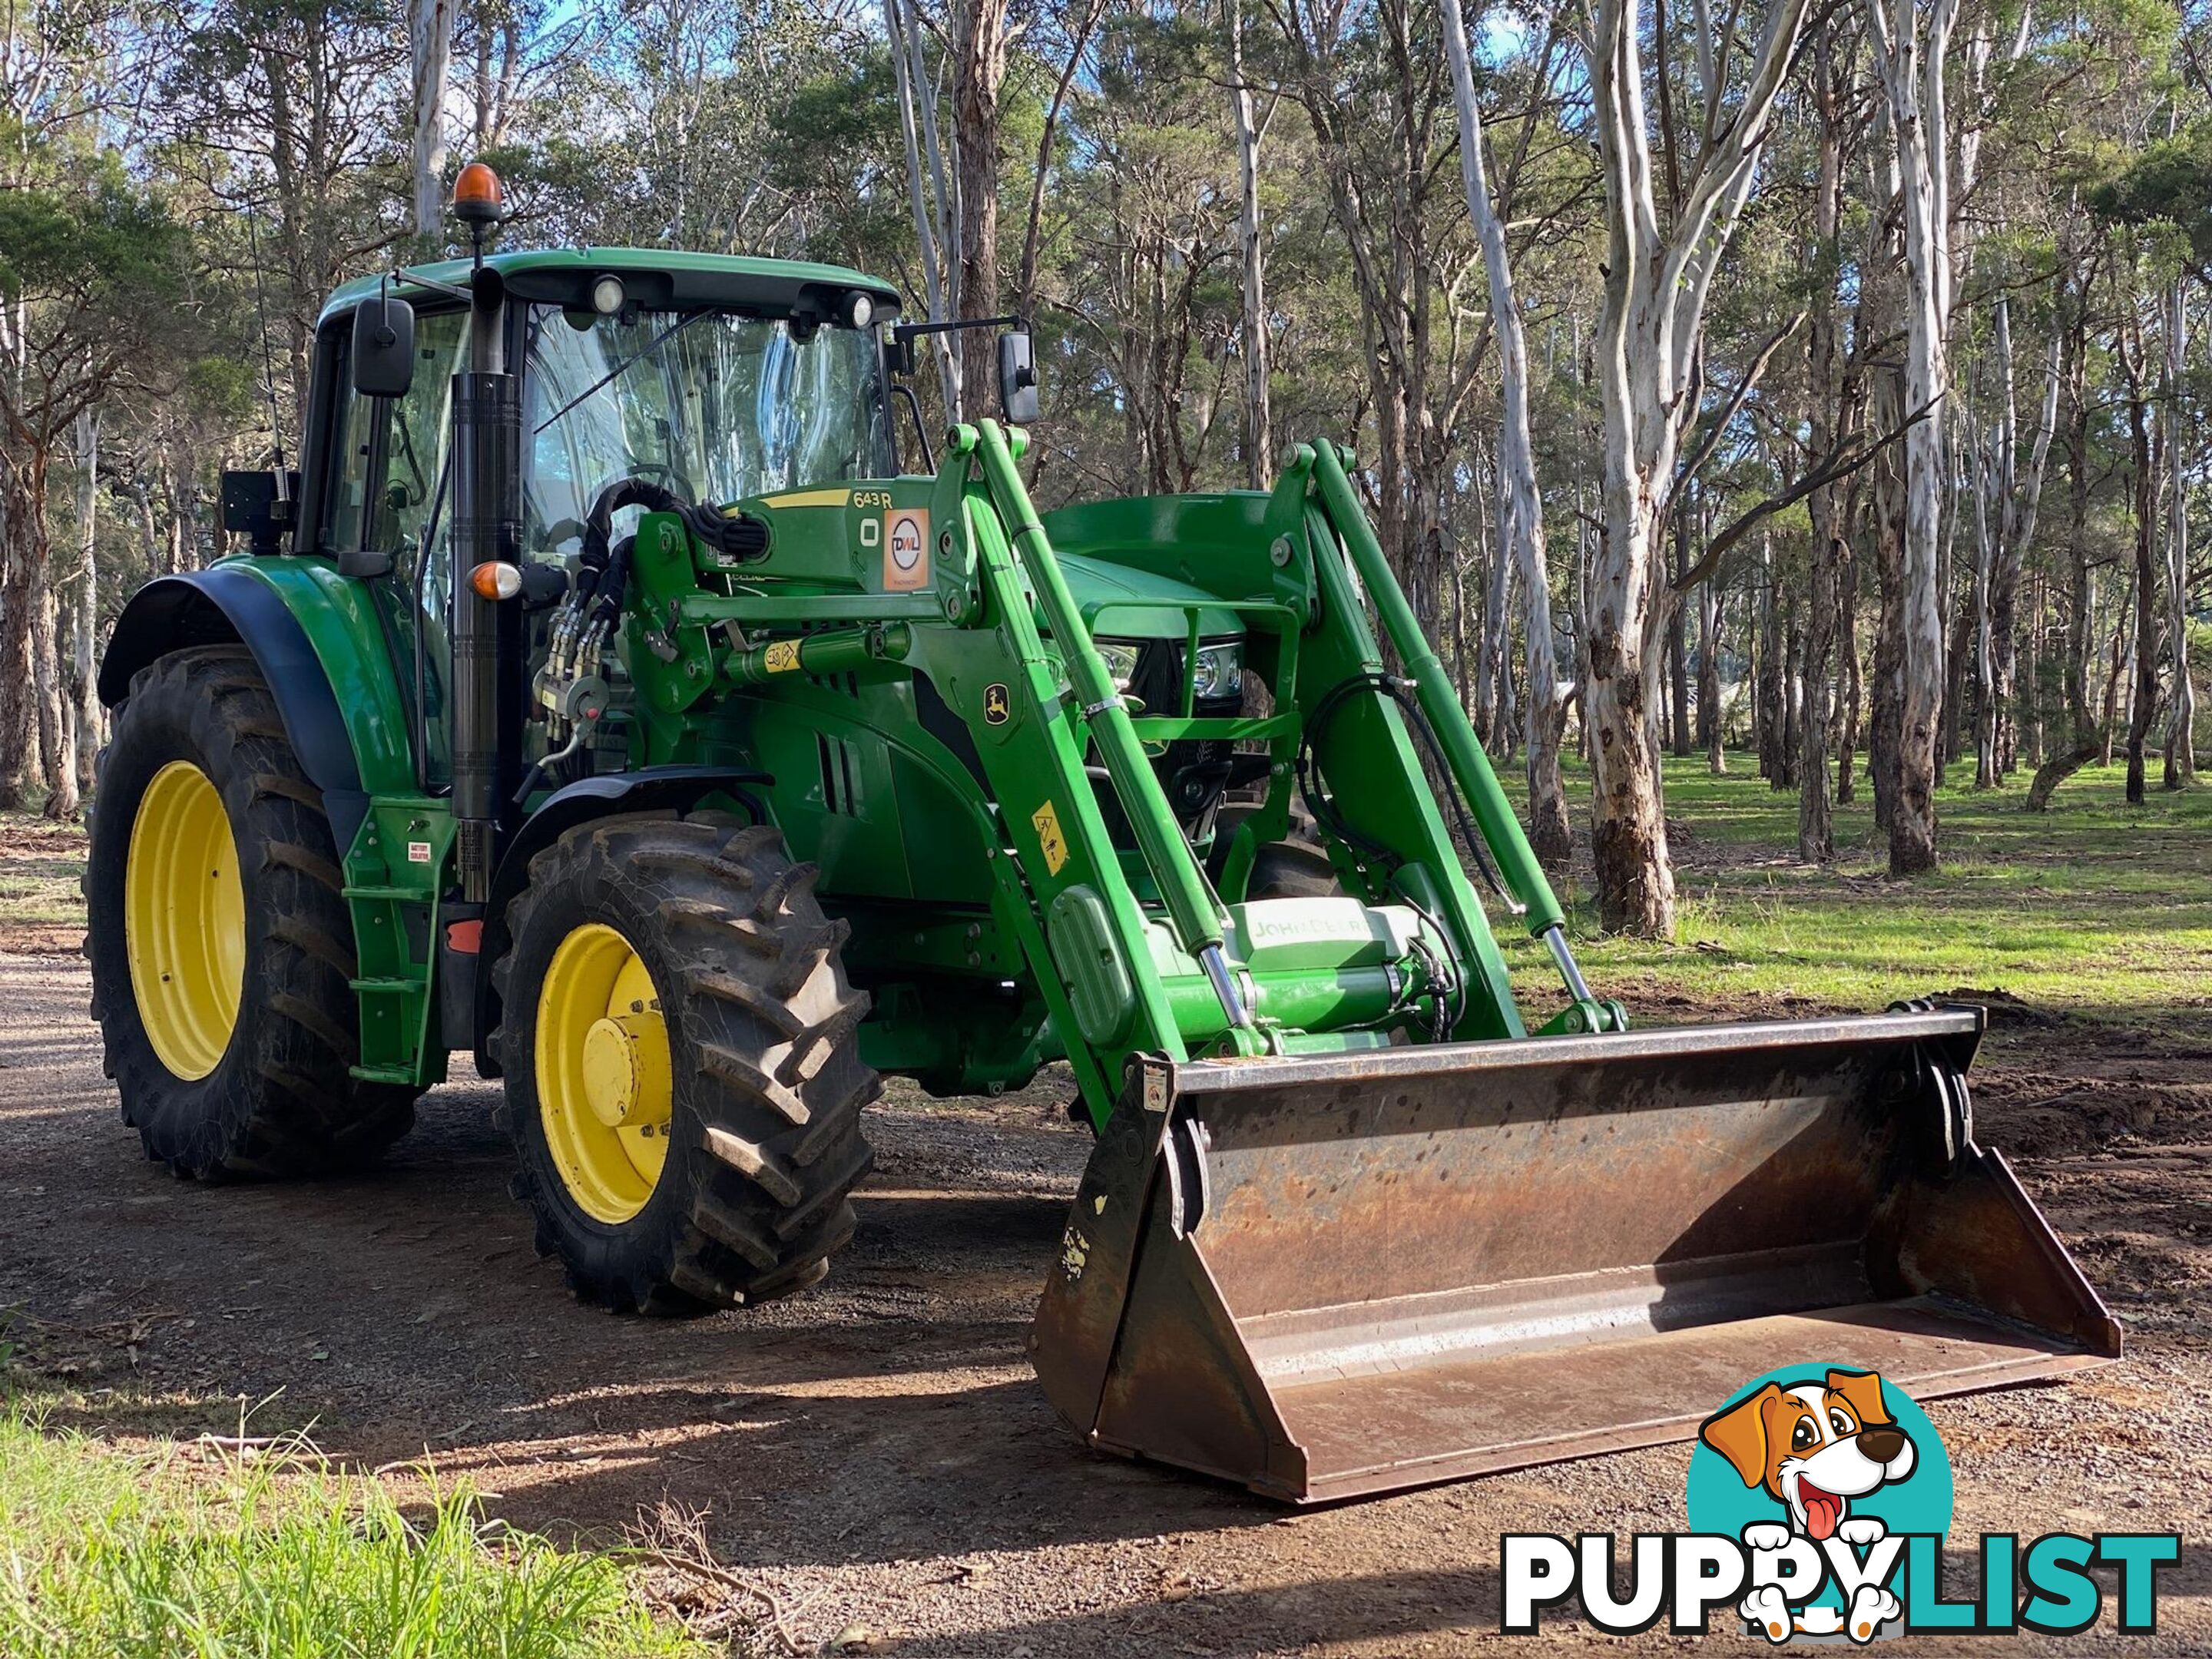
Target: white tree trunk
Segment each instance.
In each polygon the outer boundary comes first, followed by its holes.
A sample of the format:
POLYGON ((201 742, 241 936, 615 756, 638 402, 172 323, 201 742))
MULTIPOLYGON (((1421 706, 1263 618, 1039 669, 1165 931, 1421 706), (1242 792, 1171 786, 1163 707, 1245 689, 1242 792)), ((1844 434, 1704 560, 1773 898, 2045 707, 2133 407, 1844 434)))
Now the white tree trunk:
POLYGON ((1674 886, 1667 840, 1658 757, 1650 735, 1650 663, 1665 574, 1656 549, 1656 527, 1663 522, 1683 433, 1695 413, 1698 364, 1709 287, 1753 185, 1777 100, 1808 11, 1807 0, 1776 0, 1765 9, 1742 85, 1731 106, 1717 95, 1706 100, 1713 114, 1705 143, 1685 173, 1672 222, 1662 229, 1655 188, 1637 7, 1627 0, 1591 0, 1587 50, 1605 190, 1608 234, 1602 307, 1593 348, 1605 436, 1601 501, 1605 528, 1587 591, 1589 665, 1583 705, 1593 763, 1592 837, 1602 922, 1607 928, 1668 938, 1674 928, 1674 886))
POLYGON ((2025 556, 2035 536, 2048 458, 2056 428, 2062 379, 2063 336, 2054 325, 2046 353, 2044 392, 2039 423, 2024 473, 2017 464, 2012 343, 2008 301, 2001 296, 1996 304, 1994 349, 2001 376, 2008 437, 1998 444, 1994 460, 1996 473, 1996 495, 2002 508, 1991 599, 1997 725, 1994 738, 1996 772, 2002 776, 2013 769, 2017 746, 2017 598, 2025 556))
POLYGON ((435 236, 442 219, 442 174, 447 157, 444 102, 449 70, 455 0, 408 0, 413 75, 413 123, 412 143, 414 228, 417 236, 435 236))
POLYGON ((2169 288, 2166 304, 2166 459, 2169 471, 2166 548, 2167 595, 2172 654, 2172 676, 2165 781, 2168 788, 2179 788, 2195 776, 2193 746, 2195 701, 2189 660, 2187 596, 2188 520, 2188 462, 2195 447, 2187 441, 2188 428, 2180 413, 2187 334, 2186 297, 2182 282, 2178 278, 2169 288))
POLYGON ((1239 161, 1241 198, 1240 223, 1243 279, 1242 343, 1246 385, 1245 442, 1248 483, 1256 489, 1268 487, 1273 466, 1269 384, 1269 329, 1266 306, 1258 182, 1260 135, 1253 91, 1245 73, 1240 0, 1227 0, 1227 47, 1232 115, 1239 161))
POLYGON ((1952 281, 1949 250, 1948 172, 1943 61, 1957 14, 1957 0, 1893 0, 1893 18, 1881 0, 1867 0, 1867 13, 1894 149, 1905 264, 1905 413, 1920 415, 1904 439, 1905 503, 1902 554, 1901 707, 1890 831, 1891 873, 1908 874, 1934 868, 1937 861, 1935 799, 1945 662, 1937 560, 1945 476, 1943 400, 1948 392, 1947 344, 1952 281))
POLYGON ((1470 216, 1481 246, 1500 368, 1501 413, 1498 447, 1498 516, 1500 562, 1510 559, 1521 577, 1525 620, 1526 742, 1531 842, 1547 864, 1563 865, 1571 851, 1571 833, 1559 768, 1559 749, 1569 689, 1559 683, 1551 612, 1544 520, 1530 434, 1527 347, 1503 224, 1492 198, 1461 0, 1443 0, 1445 42, 1454 86, 1462 183, 1470 216))
POLYGON ((32 678, 37 705, 40 747, 49 793, 44 810, 46 817, 60 821, 74 820, 80 807, 72 739, 74 726, 64 698, 57 646, 58 604, 50 582, 53 574, 50 557, 47 569, 38 576, 31 617, 32 678))

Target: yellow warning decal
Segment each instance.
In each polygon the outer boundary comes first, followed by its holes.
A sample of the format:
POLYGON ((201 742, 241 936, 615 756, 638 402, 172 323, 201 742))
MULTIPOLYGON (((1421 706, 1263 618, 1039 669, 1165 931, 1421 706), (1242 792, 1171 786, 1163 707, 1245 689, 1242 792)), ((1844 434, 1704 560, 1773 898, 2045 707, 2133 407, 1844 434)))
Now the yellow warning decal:
POLYGON ((796 492, 763 497, 763 504, 774 508, 814 507, 842 507, 849 505, 851 490, 842 489, 826 489, 796 492))
POLYGON ((1054 804, 1048 799, 1031 817, 1048 874, 1056 875, 1067 862, 1068 848, 1059 823, 1054 804))
POLYGON ((767 647, 763 665, 766 672, 772 673, 796 672, 800 668, 801 641, 787 640, 772 642, 767 647))

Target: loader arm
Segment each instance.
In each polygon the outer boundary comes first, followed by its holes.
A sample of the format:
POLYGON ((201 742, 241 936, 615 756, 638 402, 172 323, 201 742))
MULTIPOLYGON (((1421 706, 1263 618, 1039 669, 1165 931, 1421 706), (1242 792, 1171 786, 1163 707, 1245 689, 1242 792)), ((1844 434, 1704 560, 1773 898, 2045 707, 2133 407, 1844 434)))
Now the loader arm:
MULTIPOLYGON (((587 1299, 662 1314, 736 1306, 805 1291, 851 1235, 880 1072, 949 1096, 1018 1085, 1064 1058, 1096 1136, 1029 1339, 1048 1399, 1090 1445, 1202 1470, 1293 1502, 1329 1498, 1683 1436, 1747 1377, 1793 1359, 1877 1370, 1922 1395, 2057 1374, 2118 1354, 2119 1331, 1997 1155, 1976 1145, 1966 1083, 1981 1012, 1915 1005, 1873 1018, 1639 1032, 1583 982, 1553 893, 1333 444, 1297 447, 1273 488, 1081 501, 1040 515, 1018 471, 1027 434, 990 420, 955 428, 932 471, 900 474, 889 416, 913 353, 890 284, 834 266, 633 248, 492 252, 499 181, 472 162, 455 185, 475 257, 367 280, 334 298, 319 320, 301 479, 226 477, 252 556, 151 586, 119 620, 101 689, 118 708, 88 873, 94 986, 125 1121, 182 1174, 347 1168, 388 1145, 456 1048, 495 1063, 534 1233, 587 1299), (1518 1005, 1491 916, 1543 940, 1564 988, 1518 1005)), ((1001 343, 1006 409, 1035 404, 1025 341, 1001 343)))
POLYGON ((1563 914, 1368 525, 1333 447, 1303 445, 1242 542, 1208 549, 1207 587, 1246 616, 1270 674, 1273 716, 1201 722, 1180 713, 1133 709, 1115 685, 1085 616, 1014 465, 1023 439, 988 421, 955 429, 945 462, 975 469, 966 501, 984 610, 1024 669, 1009 721, 978 733, 985 764, 1016 846, 1051 957, 1034 965, 1048 998, 1068 997, 1064 1025, 1095 1124, 1106 1121, 1115 1079, 1133 1055, 1205 1052, 1231 1055, 1350 1051, 1382 1041, 1371 1009, 1318 1000, 1269 962, 1257 939, 1324 920, 1224 904, 1164 794, 1144 744, 1195 736, 1268 742, 1273 759, 1268 797, 1225 866, 1241 873, 1256 836, 1279 833, 1296 771, 1311 801, 1328 791, 1333 859, 1368 913, 1410 916, 1420 981, 1402 963, 1401 1012, 1426 998, 1425 1030, 1469 1040, 1526 1035, 1505 967, 1415 746, 1424 741, 1463 799, 1450 809, 1507 902, 1548 939, 1566 971, 1571 1000, 1551 1030, 1619 1030, 1626 1017, 1583 988, 1565 945, 1563 914), (1111 846, 1097 803, 1109 793, 1133 835, 1138 858, 1127 861, 1111 846), (1392 675, 1367 620, 1361 592, 1373 602, 1407 675, 1392 675))

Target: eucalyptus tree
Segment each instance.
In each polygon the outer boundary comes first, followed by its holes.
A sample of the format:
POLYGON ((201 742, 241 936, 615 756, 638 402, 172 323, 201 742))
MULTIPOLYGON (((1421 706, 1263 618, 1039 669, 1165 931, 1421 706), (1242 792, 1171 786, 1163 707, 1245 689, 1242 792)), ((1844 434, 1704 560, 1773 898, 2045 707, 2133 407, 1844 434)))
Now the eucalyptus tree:
POLYGON ((447 151, 446 105, 455 21, 455 0, 407 0, 411 76, 412 228, 418 238, 434 239, 441 227, 443 216, 442 182, 447 151))
POLYGON ((77 810, 86 744, 97 743, 100 710, 88 683, 100 591, 79 492, 76 569, 59 580, 52 552, 58 514, 51 488, 57 469, 96 478, 95 436, 106 399, 137 381, 138 356, 167 326, 180 276, 179 238, 165 202, 125 160, 143 141, 149 38, 105 0, 65 0, 0 10, 0 805, 21 805, 31 786, 44 781, 49 816, 72 817, 77 810), (67 606, 73 647, 65 659, 59 634, 67 606))
MULTIPOLYGON (((77 708, 65 708, 52 568, 49 488, 57 464, 68 464, 105 399, 135 381, 134 367, 173 318, 182 264, 181 235, 162 202, 128 175, 116 155, 49 142, 40 166, 0 195, 0 805, 21 805, 33 725, 52 817, 74 817, 79 802, 77 708), (67 177, 46 170, 66 161, 67 177)), ((82 589, 76 603, 89 607, 93 594, 82 589)))
POLYGON ((346 278, 374 265, 408 232, 409 165, 398 137, 410 126, 407 44, 386 9, 370 0, 174 0, 164 21, 163 57, 154 107, 184 199, 198 210, 237 216, 250 228, 246 252, 258 307, 265 307, 283 368, 278 386, 289 409, 305 408, 312 333, 324 297, 346 278))
POLYGON ((1160 493, 1229 480, 1231 454, 1249 478, 1247 407, 1250 393, 1237 347, 1247 331, 1243 199, 1231 130, 1236 113, 1221 94, 1227 44, 1209 18, 1164 8, 1120 12, 1098 30, 1093 58, 1097 88, 1073 109, 1059 210, 1067 222, 1037 281, 1042 316, 1063 332, 1063 362, 1077 385, 1110 385, 1112 398, 1060 407, 1040 435, 1066 488, 1160 493))
POLYGON ((1373 441, 1367 462, 1380 537, 1423 626, 1440 636, 1455 586, 1448 520, 1462 493, 1467 471, 1454 433, 1477 387, 1476 370, 1488 343, 1488 320, 1467 318, 1453 300, 1473 250, 1457 231, 1446 150, 1455 133, 1452 95, 1434 8, 1413 0, 1263 0, 1282 48, 1285 87, 1306 114, 1325 193, 1355 295, 1373 441))
POLYGON ((1239 343, 1245 377, 1244 448, 1247 484, 1255 489, 1267 488, 1273 473, 1273 442, 1269 380, 1271 326, 1268 314, 1260 189, 1261 139, 1279 100, 1271 95, 1263 101, 1248 71, 1242 0, 1224 0, 1224 26, 1228 84, 1239 169, 1240 235, 1243 306, 1239 343))
POLYGON ((2009 297, 2001 294, 1994 303, 1991 352, 1998 387, 1998 416, 1982 471, 1981 496, 1994 499, 1997 508, 1990 530, 1986 574, 1978 580, 1978 653, 1977 785, 1992 788, 2011 768, 2016 746, 2018 654, 2016 611, 2023 563, 2036 537, 2042 490, 2057 424, 2062 372, 2060 333, 2051 329, 2044 362, 2039 417, 2025 461, 2019 455, 2016 372, 2009 297))
POLYGON ((1674 887, 1650 714, 1655 705, 1666 575, 1657 549, 1685 434, 1699 405, 1705 313, 1713 283, 1756 179, 1775 107, 1808 11, 1809 0, 1776 0, 1764 9, 1748 41, 1714 32, 1700 4, 1695 57, 1702 118, 1694 134, 1666 119, 1655 125, 1647 105, 1640 9, 1627 0, 1589 0, 1582 21, 1607 197, 1605 288, 1595 339, 1596 372, 1604 414, 1603 537, 1592 571, 1588 618, 1589 665, 1582 696, 1593 763, 1592 836, 1602 923, 1611 929, 1664 938, 1674 932, 1674 887), (1665 148, 1673 210, 1662 217, 1654 172, 1654 143, 1665 148))
MULTIPOLYGON (((1510 562, 1517 570, 1523 596, 1526 662, 1526 742, 1530 840, 1540 859, 1553 866, 1564 865, 1571 850, 1571 836, 1559 770, 1559 747, 1572 685, 1560 681, 1554 645, 1543 507, 1529 426, 1530 370, 1521 300, 1516 291, 1505 228, 1506 215, 1493 198, 1482 117, 1475 88, 1468 33, 1460 0, 1443 0, 1445 46, 1452 73, 1462 187, 1481 252, 1489 294, 1491 326, 1498 353, 1501 404, 1498 446, 1499 571, 1510 562)), ((1554 41, 1547 40, 1536 79, 1540 87, 1547 80, 1554 41)), ((1500 592, 1492 605, 1492 626, 1502 625, 1505 606, 1500 592)))
POLYGON ((1905 440, 1900 489, 1903 507, 1898 575, 1897 715, 1888 817, 1890 870, 1900 876, 1934 868, 1937 861, 1935 796, 1943 686, 1944 645, 1938 586, 1938 541, 1947 477, 1944 437, 1949 387, 1948 340, 1954 272, 1951 255, 1952 136, 1947 106, 1947 61, 1960 0, 1866 0, 1865 13, 1875 69, 1885 95, 1887 133, 1893 148, 1890 170, 1903 246, 1905 357, 1902 389, 1905 407, 1918 418, 1905 440))
MULTIPOLYGON (((948 41, 959 233, 957 249, 960 318, 978 319, 998 314, 1001 297, 999 257, 1000 104, 1012 27, 1006 0, 948 0, 951 19, 948 41)), ((970 389, 991 384, 994 370, 993 337, 989 330, 965 331, 961 342, 963 386, 970 389)))

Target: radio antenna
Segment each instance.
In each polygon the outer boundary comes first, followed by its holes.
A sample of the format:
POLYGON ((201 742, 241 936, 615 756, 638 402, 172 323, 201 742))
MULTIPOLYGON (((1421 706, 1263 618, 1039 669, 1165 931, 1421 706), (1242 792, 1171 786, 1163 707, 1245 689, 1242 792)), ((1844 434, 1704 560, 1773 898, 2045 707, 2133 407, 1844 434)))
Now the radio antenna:
POLYGON ((279 400, 275 379, 273 349, 270 345, 261 258, 258 248, 258 228, 254 212, 250 208, 246 215, 250 251, 253 266, 258 317, 264 368, 264 387, 271 420, 271 435, 275 465, 276 499, 282 502, 289 499, 289 479, 283 435, 279 400))

